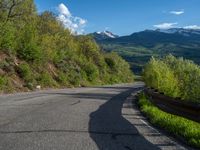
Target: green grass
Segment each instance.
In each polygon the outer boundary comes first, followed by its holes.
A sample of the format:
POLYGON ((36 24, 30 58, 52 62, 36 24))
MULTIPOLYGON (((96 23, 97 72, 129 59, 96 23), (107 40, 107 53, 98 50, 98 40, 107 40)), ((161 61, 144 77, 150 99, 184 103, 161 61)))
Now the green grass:
POLYGON ((148 99, 144 94, 140 94, 138 103, 142 112, 146 115, 152 124, 158 126, 163 129, 176 136, 177 137, 184 139, 188 145, 198 148, 200 148, 200 124, 196 122, 189 120, 185 118, 170 114, 163 111, 159 109, 151 103, 148 99))

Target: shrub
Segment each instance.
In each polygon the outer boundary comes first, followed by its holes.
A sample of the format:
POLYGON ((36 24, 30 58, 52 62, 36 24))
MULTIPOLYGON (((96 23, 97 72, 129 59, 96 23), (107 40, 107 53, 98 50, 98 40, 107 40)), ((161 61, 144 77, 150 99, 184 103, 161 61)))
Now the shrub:
POLYGON ((179 95, 179 90, 177 84, 178 86, 178 80, 175 78, 174 73, 167 65, 167 64, 162 61, 158 60, 157 60, 154 58, 152 58, 148 64, 145 67, 143 75, 145 82, 147 85, 148 86, 153 87, 160 90, 160 91, 165 93, 165 94, 169 96, 176 97, 179 95))
POLYGON ((109 53, 105 54, 105 61, 108 67, 108 72, 110 73, 111 77, 111 82, 113 83, 122 82, 124 83, 129 82, 133 82, 134 80, 134 76, 130 69, 130 65, 118 55, 117 54, 112 52, 113 53, 109 53))
POLYGON ((95 64, 89 63, 86 65, 85 64, 84 70, 86 73, 88 80, 92 82, 93 81, 95 81, 98 77, 99 79, 99 71, 97 67, 98 66, 93 65, 95 64))
POLYGON ((34 77, 34 76, 30 67, 27 63, 23 63, 18 66, 18 70, 17 70, 21 78, 22 78, 26 81, 24 82, 29 82, 33 81, 34 77))
POLYGON ((194 102, 200 102, 200 67, 192 62, 193 61, 185 60, 182 58, 178 58, 178 59, 171 55, 165 57, 165 58, 161 60, 153 58, 150 61, 144 68, 143 77, 147 85, 155 88, 169 96, 175 97, 179 97, 183 100, 188 100, 194 102))
POLYGON ((24 59, 26 61, 32 62, 35 61, 41 61, 43 55, 41 50, 40 49, 40 48, 37 43, 37 37, 36 39, 37 35, 36 37, 37 34, 33 26, 29 25, 26 25, 24 29, 20 32, 22 32, 18 42, 18 46, 17 51, 18 57, 24 59))
POLYGON ((14 60, 6 59, 4 61, 3 59, 0 63, 0 68, 4 70, 4 71, 10 75, 14 74, 15 72, 13 61, 14 60))
POLYGON ((7 89, 8 81, 8 79, 4 76, 0 76, 0 90, 2 91, 6 89, 7 89))
POLYGON ((77 70, 71 70, 67 73, 70 84, 75 86, 79 86, 81 82, 82 76, 81 78, 81 73, 76 71, 77 70))
POLYGON ((191 100, 195 102, 200 102, 200 67, 189 60, 185 60, 182 58, 178 58, 178 59, 171 55, 168 55, 163 61, 167 63, 169 66, 174 72, 174 74, 178 80, 178 86, 180 89, 180 94, 179 96, 183 99, 187 100, 191 100))
POLYGON ((58 85, 56 82, 48 72, 45 72, 41 73, 38 79, 39 84, 40 84, 44 87, 57 87, 58 85))
POLYGON ((64 86, 68 86, 69 84, 68 78, 67 74, 64 73, 60 71, 58 74, 57 80, 58 82, 59 83, 64 86))
POLYGON ((111 58, 107 58, 109 57, 105 58, 105 61, 107 65, 111 68, 114 68, 115 67, 115 63, 113 59, 111 58))
POLYGON ((15 33, 16 30, 11 22, 9 22, 5 25, 3 25, 0 23, 1 28, 0 33, 0 50, 2 50, 7 53, 11 53, 15 51, 16 44, 15 33))

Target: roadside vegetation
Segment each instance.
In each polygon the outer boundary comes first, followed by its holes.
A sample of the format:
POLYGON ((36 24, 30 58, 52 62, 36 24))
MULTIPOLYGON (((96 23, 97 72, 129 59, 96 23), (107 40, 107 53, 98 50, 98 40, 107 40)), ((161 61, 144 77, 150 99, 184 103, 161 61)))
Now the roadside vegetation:
POLYGON ((161 110, 152 104, 144 94, 142 92, 139 97, 139 101, 138 103, 141 110, 147 117, 152 124, 161 128, 165 130, 171 134, 179 138, 179 139, 183 139, 186 143, 197 148, 200 148, 200 124, 184 118, 182 117, 181 117, 167 113, 161 110))
POLYGON ((170 96, 175 98, 179 98, 185 101, 200 103, 200 66, 196 65, 196 64, 189 60, 186 60, 182 58, 177 58, 171 55, 169 55, 161 59, 157 59, 152 57, 152 58, 149 62, 145 67, 144 69, 143 76, 145 82, 147 86, 152 87, 159 90, 159 91, 164 93, 165 95, 170 96))
POLYGON ((127 62, 124 61, 121 57, 114 53, 106 53, 102 51, 92 38, 88 36, 74 35, 59 22, 56 15, 48 11, 38 14, 33 0, 12 0, 14 1, 1 0, 0 3, 0 79, 0 91, 4 92, 19 91, 23 90, 34 89, 37 85, 41 85, 43 88, 48 87, 57 87, 86 86, 98 84, 111 84, 123 82, 133 82, 133 75, 127 62))

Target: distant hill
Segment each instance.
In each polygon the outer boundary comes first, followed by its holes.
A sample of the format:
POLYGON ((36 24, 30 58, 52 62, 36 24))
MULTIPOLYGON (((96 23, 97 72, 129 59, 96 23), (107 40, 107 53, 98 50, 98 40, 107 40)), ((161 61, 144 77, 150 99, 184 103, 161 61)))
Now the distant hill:
POLYGON ((171 28, 173 29, 162 30, 158 29, 154 30, 147 30, 131 34, 131 35, 113 38, 99 39, 95 38, 97 42, 101 45, 104 50, 109 51, 114 51, 118 53, 130 63, 134 72, 140 73, 143 65, 149 60, 151 56, 161 57, 166 55, 170 53, 176 56, 181 57, 182 57, 193 60, 196 63, 200 64, 200 30, 196 30, 179 28, 171 28))

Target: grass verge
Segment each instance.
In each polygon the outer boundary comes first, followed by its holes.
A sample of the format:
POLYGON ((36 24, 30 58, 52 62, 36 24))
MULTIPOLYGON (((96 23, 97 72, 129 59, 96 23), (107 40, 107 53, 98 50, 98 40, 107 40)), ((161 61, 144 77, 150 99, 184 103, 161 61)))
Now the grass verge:
POLYGON ((139 101, 138 103, 141 110, 147 117, 152 124, 157 126, 163 129, 177 137, 182 139, 189 145, 198 148, 200 148, 200 124, 196 122, 174 115, 167 113, 161 110, 152 104, 144 94, 145 93, 141 93, 139 97, 139 101))

